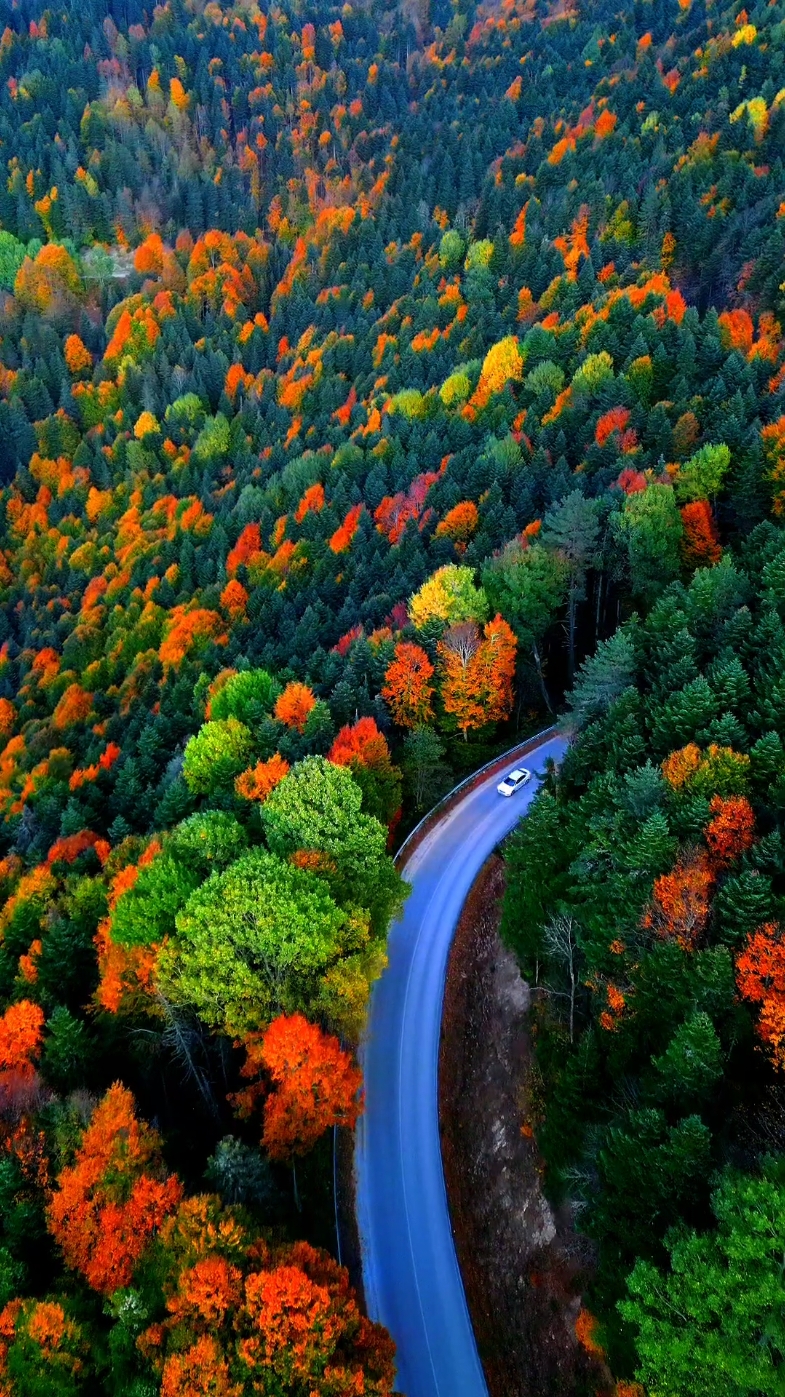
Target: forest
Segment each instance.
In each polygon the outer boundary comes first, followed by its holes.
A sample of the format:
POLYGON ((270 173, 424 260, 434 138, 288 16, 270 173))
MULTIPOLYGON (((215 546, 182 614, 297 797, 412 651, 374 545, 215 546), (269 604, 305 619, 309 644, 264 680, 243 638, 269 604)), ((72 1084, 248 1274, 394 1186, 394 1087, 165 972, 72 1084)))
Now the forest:
POLYGON ((622 14, 604 0, 359 0, 349 4, 243 0, 9 0, 0 25, 0 874, 0 1392, 9 1397, 223 1397, 393 1393, 393 1343, 366 1316, 334 1254, 332 1128, 354 1125, 363 1103, 355 1057, 371 985, 385 965, 386 930, 408 891, 391 858, 402 837, 455 780, 522 737, 562 717, 573 745, 509 845, 504 935, 534 988, 537 1089, 531 1120, 553 1199, 568 1199, 596 1254, 579 1327, 617 1397, 753 1397, 782 1393, 785 1157, 785 11, 783 1, 634 0, 622 14))

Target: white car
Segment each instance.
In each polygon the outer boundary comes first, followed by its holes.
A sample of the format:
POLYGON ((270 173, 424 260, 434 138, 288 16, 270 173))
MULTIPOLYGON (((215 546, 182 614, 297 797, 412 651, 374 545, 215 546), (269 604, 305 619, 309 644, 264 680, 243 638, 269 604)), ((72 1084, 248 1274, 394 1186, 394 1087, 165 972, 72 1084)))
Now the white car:
POLYGON ((523 768, 512 770, 497 786, 498 793, 504 796, 511 796, 531 779, 531 772, 523 768))

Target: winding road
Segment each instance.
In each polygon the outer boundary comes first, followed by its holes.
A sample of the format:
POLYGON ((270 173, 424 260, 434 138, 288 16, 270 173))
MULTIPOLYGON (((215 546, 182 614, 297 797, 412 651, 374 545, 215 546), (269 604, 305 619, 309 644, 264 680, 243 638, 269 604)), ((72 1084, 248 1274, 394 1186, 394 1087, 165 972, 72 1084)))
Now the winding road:
POLYGON ((527 811, 549 757, 559 761, 566 749, 566 739, 551 732, 532 744, 514 749, 478 783, 457 796, 414 847, 402 870, 412 889, 401 918, 390 929, 388 966, 372 993, 368 1026, 360 1054, 365 1083, 365 1112, 358 1125, 355 1152, 357 1203, 365 1293, 369 1316, 387 1326, 397 1344, 398 1390, 408 1397, 487 1397, 487 1389, 470 1320, 452 1234, 440 1150, 437 1083, 440 1028, 447 957, 461 911, 474 879, 488 856, 527 811), (497 783, 519 760, 534 772, 534 780, 509 799, 496 794, 497 783))

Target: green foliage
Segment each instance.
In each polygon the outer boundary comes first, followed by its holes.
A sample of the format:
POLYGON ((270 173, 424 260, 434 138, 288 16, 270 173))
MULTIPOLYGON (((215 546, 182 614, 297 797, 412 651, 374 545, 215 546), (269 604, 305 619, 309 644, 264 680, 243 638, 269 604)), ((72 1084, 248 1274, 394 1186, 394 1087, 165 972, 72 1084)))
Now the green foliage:
POLYGON ((198 867, 165 851, 155 857, 151 863, 140 869, 136 882, 119 897, 111 917, 113 940, 124 946, 140 946, 160 942, 174 931, 176 914, 185 903, 200 881, 200 871, 198 867))
POLYGON ((64 1005, 57 1005, 47 1024, 47 1033, 42 1060, 42 1070, 46 1080, 58 1092, 66 1094, 80 1085, 89 1071, 93 1054, 93 1045, 84 1021, 75 1017, 64 1005))
POLYGON ((205 461, 215 461, 223 458, 229 453, 230 439, 230 423, 223 414, 219 413, 213 418, 206 421, 199 434, 194 445, 194 455, 205 461))
POLYGON ((581 365, 576 369, 572 379, 573 390, 578 393, 588 394, 595 393, 613 379, 613 359, 607 351, 603 350, 598 353, 588 355, 581 365))
POLYGON ((659 1090, 664 1098, 674 1103, 682 1110, 705 1106, 721 1080, 724 1067, 722 1047, 711 1020, 705 1012, 698 1012, 678 1028, 664 1054, 652 1061, 659 1079, 659 1090))
POLYGON ((12 291, 18 271, 28 253, 24 244, 6 230, 0 230, 0 284, 7 290, 12 291))
POLYGON ((212 720, 225 720, 233 717, 248 727, 253 727, 272 711, 282 686, 266 671, 260 669, 243 671, 232 675, 210 701, 210 716, 212 720))
POLYGON ((626 497, 622 512, 614 518, 614 528, 621 543, 626 547, 631 591, 634 598, 647 606, 653 603, 665 584, 679 576, 681 565, 680 546, 684 530, 672 487, 655 483, 642 491, 626 497))
POLYGON ((225 868, 245 851, 248 841, 247 832, 235 817, 226 812, 214 810, 195 814, 176 826, 168 838, 166 846, 179 862, 196 867, 203 874, 225 868))
POLYGON ((720 491, 731 460, 730 448, 723 444, 715 445, 707 444, 692 456, 681 467, 674 483, 676 493, 679 500, 685 502, 713 497, 720 491))
POLYGON ((407 889, 386 852, 387 833, 383 825, 372 816, 362 813, 362 792, 348 768, 334 766, 321 757, 309 757, 296 765, 266 800, 262 808, 262 821, 269 848, 281 859, 287 859, 301 852, 328 855, 324 874, 340 903, 345 906, 357 905, 368 910, 375 933, 383 934, 390 920, 402 906, 407 889))
POLYGON ((251 734, 247 727, 236 718, 231 716, 226 719, 204 723, 198 733, 190 739, 186 747, 183 768, 183 775, 190 791, 195 794, 208 794, 213 788, 227 785, 244 769, 250 758, 253 746, 251 734))
POLYGON ((351 917, 337 906, 322 878, 257 848, 246 853, 222 873, 214 873, 191 896, 176 918, 176 934, 159 955, 158 976, 163 991, 174 1003, 192 1008, 207 1025, 237 1036, 264 1025, 279 1013, 306 1012, 322 977, 352 937, 351 917))
POLYGON ((443 234, 439 248, 439 259, 442 266, 446 269, 451 269, 457 266, 463 258, 465 245, 463 239, 457 231, 451 229, 443 234))
POLYGON ((773 1397, 781 1391, 781 1373, 785 1344, 781 1310, 782 1258, 784 1244, 785 1194, 780 1161, 766 1162, 762 1178, 726 1171, 711 1201, 717 1227, 711 1232, 675 1231, 667 1239, 671 1263, 666 1271, 640 1259, 628 1279, 629 1297, 619 1307, 626 1321, 637 1328, 638 1374, 648 1390, 670 1397, 680 1397, 686 1390, 698 1397, 714 1397, 720 1390, 732 1397, 744 1397, 753 1392, 773 1397))

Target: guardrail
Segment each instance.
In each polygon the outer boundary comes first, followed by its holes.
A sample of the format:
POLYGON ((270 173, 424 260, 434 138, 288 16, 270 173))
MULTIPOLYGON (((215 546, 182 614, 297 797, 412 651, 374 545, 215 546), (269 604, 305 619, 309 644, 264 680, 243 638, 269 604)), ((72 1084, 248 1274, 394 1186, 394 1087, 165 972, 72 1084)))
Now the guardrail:
POLYGON ((394 855, 395 866, 400 870, 429 831, 464 792, 476 785, 497 768, 503 769, 512 761, 525 755, 544 740, 559 731, 559 724, 554 724, 517 744, 471 773, 448 792, 432 807, 407 836, 394 855))

